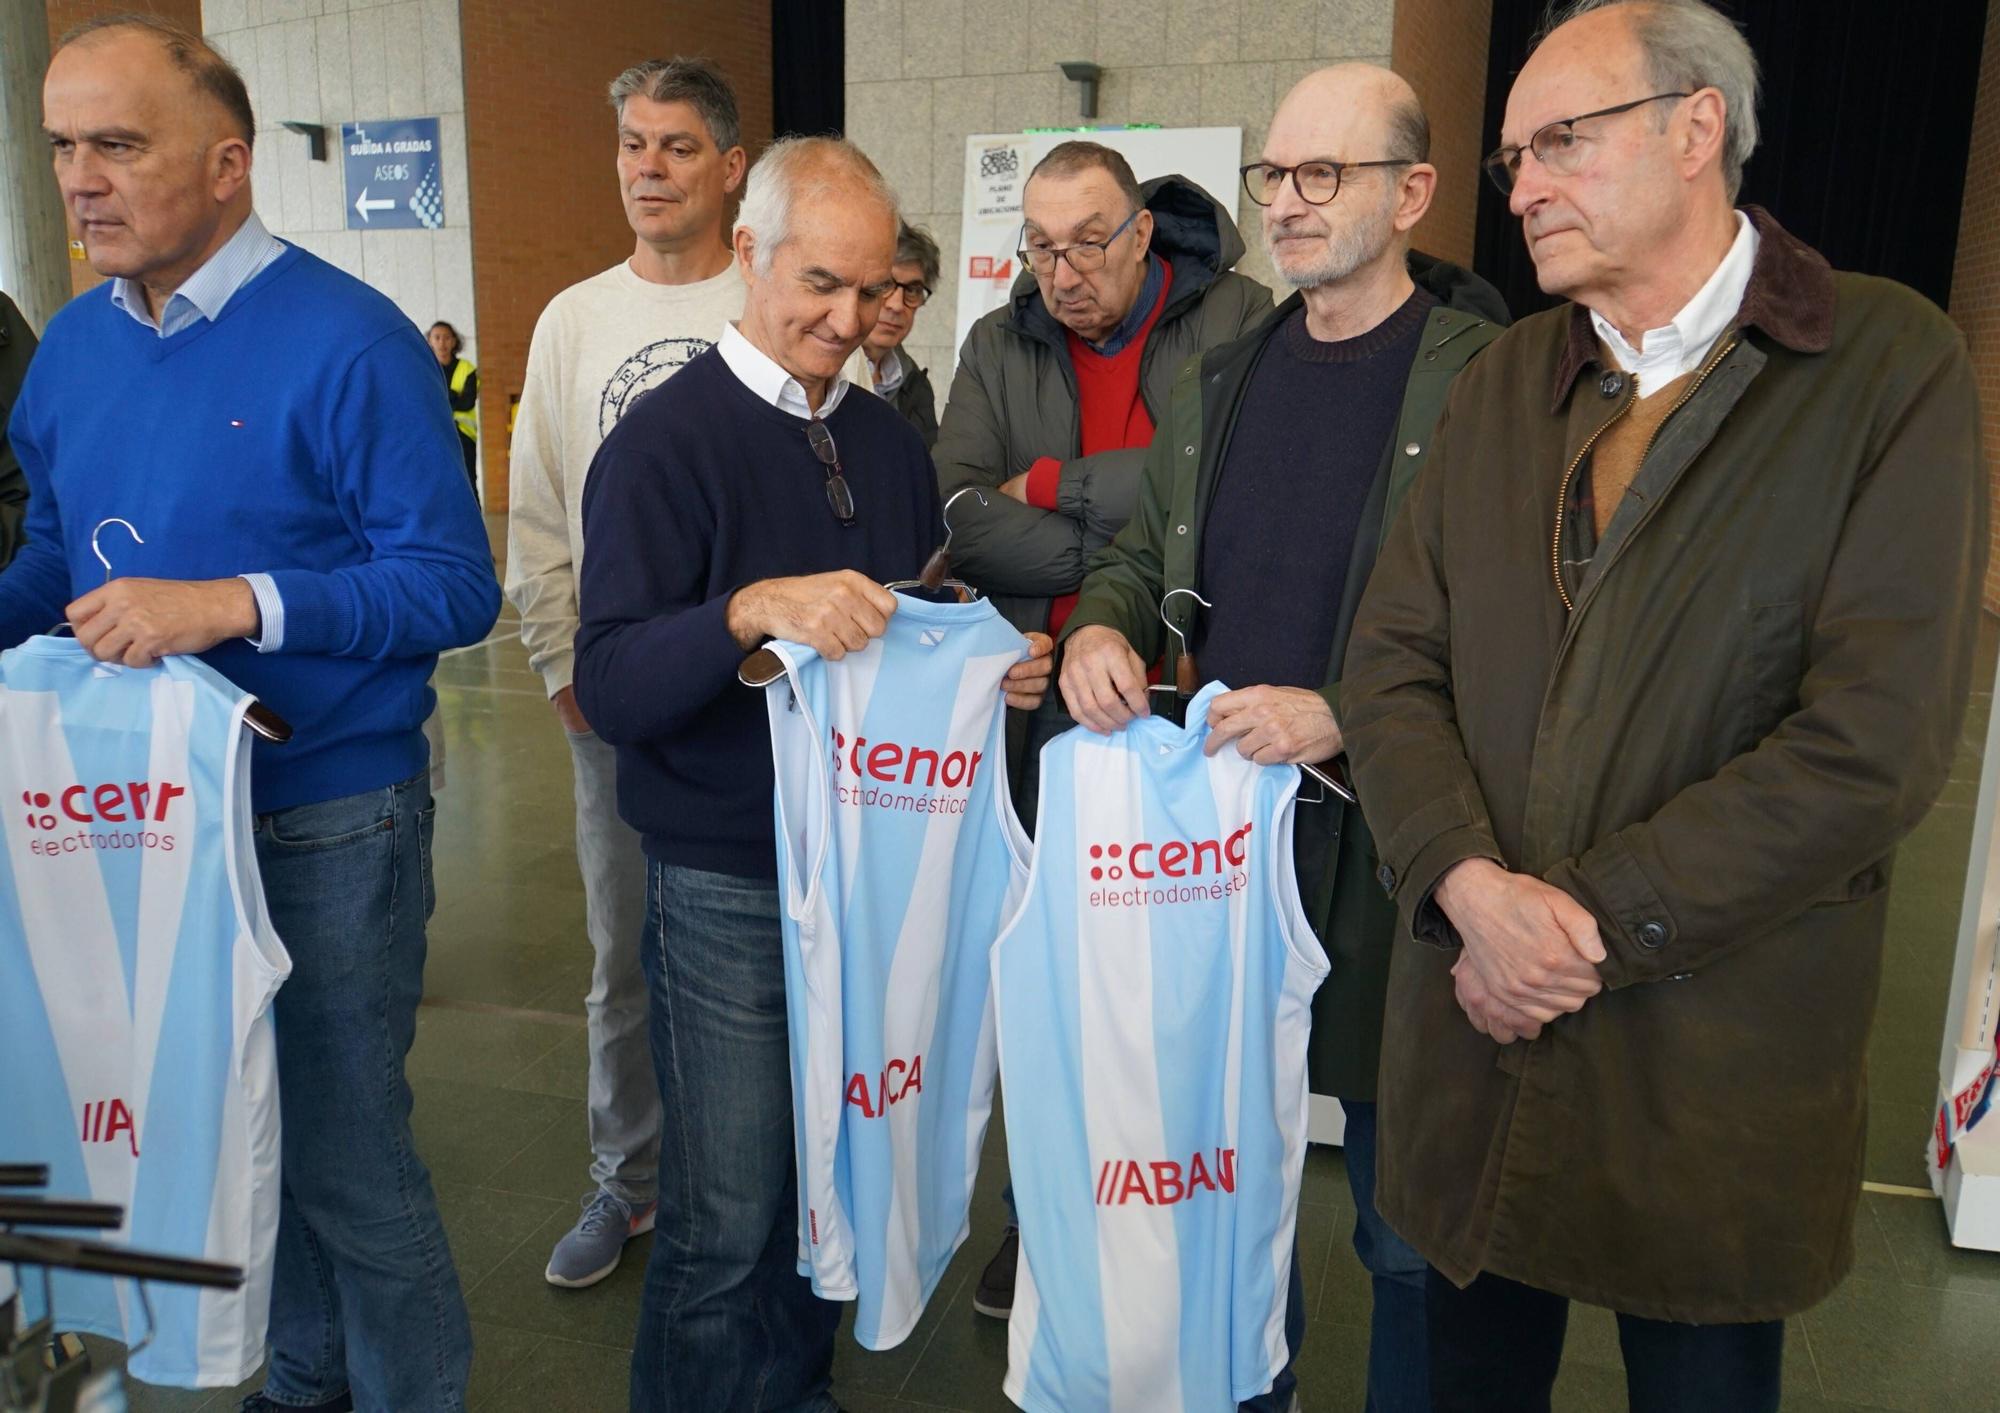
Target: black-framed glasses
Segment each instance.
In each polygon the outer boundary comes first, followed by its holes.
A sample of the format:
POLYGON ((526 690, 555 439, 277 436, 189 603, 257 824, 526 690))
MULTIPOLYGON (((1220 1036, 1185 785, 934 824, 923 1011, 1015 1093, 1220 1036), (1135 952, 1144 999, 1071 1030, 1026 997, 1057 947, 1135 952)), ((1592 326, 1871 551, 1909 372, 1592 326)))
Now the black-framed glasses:
POLYGON ((830 510, 843 527, 852 527, 856 522, 855 504, 841 465, 832 433, 824 421, 815 415, 808 421, 806 430, 809 444, 826 471, 825 491, 830 510))
POLYGON ((1018 259, 1037 276, 1053 275, 1058 260, 1067 260, 1073 270, 1081 274, 1093 272, 1104 267, 1108 249, 1136 219, 1140 210, 1134 210, 1105 240, 1077 242, 1065 247, 1025 247, 1017 250, 1018 259))
POLYGON ((1289 167, 1263 162, 1249 164, 1239 169, 1245 192, 1256 205, 1268 207, 1277 199, 1286 178, 1290 177, 1301 198, 1309 204, 1324 205, 1335 199, 1340 189, 1344 171, 1367 168, 1408 166, 1414 164, 1415 159, 1381 159, 1361 162, 1312 161, 1289 167))
POLYGON ((1658 94, 1552 122, 1536 130, 1526 146, 1502 146, 1483 161, 1483 169, 1503 195, 1510 195, 1519 173, 1523 155, 1529 152, 1553 174, 1573 175, 1580 169, 1592 140, 1588 135, 1576 133, 1573 128, 1578 123, 1625 113, 1654 102, 1685 99, 1692 96, 1692 91, 1658 94))
POLYGON ((930 287, 919 281, 893 282, 892 290, 900 291, 906 308, 913 311, 922 307, 933 292, 930 287))

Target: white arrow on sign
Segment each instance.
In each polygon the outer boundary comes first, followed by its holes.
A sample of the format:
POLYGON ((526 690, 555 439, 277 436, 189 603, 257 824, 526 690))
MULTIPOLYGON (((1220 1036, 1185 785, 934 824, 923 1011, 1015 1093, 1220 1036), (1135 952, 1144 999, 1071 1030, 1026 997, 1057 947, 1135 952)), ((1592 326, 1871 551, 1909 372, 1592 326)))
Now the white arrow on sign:
POLYGON ((376 210, 393 210, 397 204, 394 199, 383 199, 369 200, 368 189, 365 185, 355 204, 356 211, 366 223, 371 220, 369 212, 376 210))

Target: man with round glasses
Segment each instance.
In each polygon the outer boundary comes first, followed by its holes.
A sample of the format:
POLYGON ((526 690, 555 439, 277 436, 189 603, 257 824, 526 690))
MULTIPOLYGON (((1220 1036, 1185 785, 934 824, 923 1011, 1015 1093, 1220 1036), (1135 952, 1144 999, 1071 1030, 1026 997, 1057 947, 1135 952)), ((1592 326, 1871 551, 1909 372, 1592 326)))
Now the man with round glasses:
POLYGON ((891 267, 894 286, 883 300, 874 327, 862 345, 874 391, 897 408, 930 448, 937 441, 938 427, 934 392, 926 370, 918 365, 903 347, 914 327, 916 315, 936 289, 941 273, 940 251, 928 232, 905 222, 900 227, 895 264, 891 267))
MULTIPOLYGON (((1500 295, 1472 272, 1412 251, 1410 233, 1428 210, 1438 173, 1429 164, 1429 123, 1411 86, 1387 69, 1351 63, 1303 78, 1279 104, 1258 162, 1242 169, 1274 270, 1297 291, 1251 333, 1192 362, 1174 384, 1163 429, 1150 450, 1137 514, 1094 566, 1066 628, 1061 687, 1069 708, 1085 726, 1108 732, 1147 712, 1146 665, 1163 649, 1177 655, 1159 613, 1169 591, 1197 590, 1209 608, 1182 591, 1167 609, 1192 646, 1200 679, 1232 687, 1211 706, 1211 743, 1265 763, 1329 763, 1341 754, 1341 662, 1356 608, 1382 535, 1421 469, 1453 378, 1507 323, 1500 295)), ((1375 880, 1375 846, 1360 811, 1333 797, 1297 808, 1293 840, 1302 903, 1335 968, 1314 998, 1310 1066, 1313 1091, 1339 1097, 1346 1117, 1345 1164, 1357 1214, 1352 1239, 1374 1288, 1366 1403, 1376 1413, 1428 1413, 1424 1259, 1383 1223, 1374 1206, 1377 1059, 1395 914, 1375 880)), ((1280 1377, 1269 1406, 1284 1408, 1291 1373, 1280 1377)), ((1293 1351, 1303 1325, 1295 1288, 1293 1351)))
POLYGON ((1633 1409, 1771 1411, 1780 1404, 1784 1320, 1821 1301, 1849 1271, 1864 1152, 1867 1042, 1880 982, 1891 857, 1947 778, 1967 695, 1988 543, 1978 404, 1964 341, 1943 313, 1901 285, 1835 270, 1761 210, 1734 206, 1756 136, 1757 61, 1736 28, 1703 0, 1576 0, 1518 73, 1489 171, 1508 193, 1544 290, 1573 302, 1515 326, 1458 380, 1424 475, 1384 547, 1355 624, 1340 700, 1356 782, 1400 916, 1382 1057, 1378 1206, 1428 1261, 1432 1394, 1439 1411, 1548 1407, 1572 1299, 1614 1310, 1633 1409))
MULTIPOLYGON (((1270 312, 1266 288, 1232 269, 1245 250, 1229 213, 1208 193, 1179 175, 1139 183, 1123 155, 1099 143, 1079 140, 1058 144, 1036 164, 1024 186, 1020 265, 1008 302, 975 323, 964 341, 933 456, 942 495, 977 486, 988 494, 957 499, 951 515, 953 565, 1023 631, 1060 632, 1092 554, 1106 545, 1133 513, 1146 451, 1177 371, 1188 359, 1239 336, 1270 312)), ((1052 693, 1035 714, 1009 714, 1009 780, 1021 819, 1034 828, 1040 746, 1074 724, 1052 693)), ((973 1304, 979 1313, 1006 1320, 1011 1311, 1019 1235, 1010 1223, 999 1250, 977 1283, 973 1304)))

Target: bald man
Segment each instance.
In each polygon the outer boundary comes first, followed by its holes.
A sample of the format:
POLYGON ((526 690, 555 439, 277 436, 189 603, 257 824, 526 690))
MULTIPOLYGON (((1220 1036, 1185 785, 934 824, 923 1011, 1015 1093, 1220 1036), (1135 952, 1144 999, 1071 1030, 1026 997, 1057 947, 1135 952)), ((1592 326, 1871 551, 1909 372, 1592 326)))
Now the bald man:
MULTIPOLYGON (((1060 689, 1073 716, 1103 733, 1147 713, 1147 663, 1180 650, 1158 617, 1164 594, 1198 588, 1211 609, 1180 593, 1167 606, 1193 646, 1200 679, 1233 687, 1212 704, 1209 750, 1232 749, 1257 762, 1333 764, 1342 754, 1338 677, 1351 623, 1383 530, 1423 463, 1452 378, 1507 322, 1499 294, 1469 271, 1411 251, 1410 233, 1429 208, 1438 174, 1428 163, 1429 123, 1413 89, 1391 71, 1355 63, 1305 77, 1280 103, 1259 161, 1241 169, 1276 272, 1297 291, 1252 332, 1203 356, 1199 379, 1178 379, 1162 428, 1196 427, 1191 457, 1179 432, 1154 438, 1137 515, 1094 564, 1064 635, 1060 689), (1170 509, 1207 506, 1183 527, 1170 509)), ((1394 912, 1375 880, 1375 847, 1359 809, 1334 796, 1299 808, 1295 838, 1302 897, 1335 968, 1314 1002, 1312 1089, 1340 1097, 1346 1114, 1346 1165, 1357 1211, 1354 1244, 1374 1283, 1368 1406, 1383 1413, 1428 1410, 1423 1259, 1381 1222, 1374 1209, 1375 1077, 1394 912)), ((1270 1407, 1287 1407, 1289 1386, 1273 1388, 1270 1407)), ((1293 1347, 1303 1327, 1294 1285, 1293 1347)))
MULTIPOLYGON (((254 745, 254 845, 267 907, 293 968, 273 1004, 283 1129, 277 1253, 272 1271, 267 1384, 244 1409, 461 1410, 471 1351, 470 1329, 429 1177, 412 1141, 404 1066, 422 986, 433 818, 422 726, 435 701, 427 684, 439 651, 481 639, 497 617, 499 590, 432 357, 416 327, 385 297, 267 232, 251 209, 252 112, 241 77, 196 35, 144 17, 86 26, 54 54, 44 85, 44 122, 63 199, 93 267, 111 279, 54 316, 11 415, 9 437, 31 486, 27 544, 0 578, 0 649, 66 620, 97 659, 141 668, 168 654, 193 654, 289 719, 296 733, 286 746, 254 745), (92 529, 111 516, 127 518, 143 538, 120 539, 110 583, 91 552, 92 529)), ((226 1384, 251 1376, 265 1351, 253 1346, 217 1375, 226 1384)))

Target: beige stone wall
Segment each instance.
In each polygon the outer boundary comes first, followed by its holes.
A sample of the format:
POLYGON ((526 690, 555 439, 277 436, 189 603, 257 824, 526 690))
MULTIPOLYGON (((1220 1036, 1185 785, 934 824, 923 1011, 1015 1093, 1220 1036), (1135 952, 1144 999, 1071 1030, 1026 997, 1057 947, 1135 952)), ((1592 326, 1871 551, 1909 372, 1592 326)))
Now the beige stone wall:
MULTIPOLYGON (((1243 129, 1245 161, 1255 158, 1277 100, 1298 77, 1331 61, 1350 58, 1388 63, 1395 0, 846 0, 846 131, 881 167, 901 196, 908 219, 930 229, 944 253, 943 285, 920 315, 908 345, 945 397, 951 356, 965 139, 969 134, 1079 123, 1078 86, 1060 76, 1059 61, 1090 60, 1105 68, 1096 123, 1152 122, 1168 126, 1235 125, 1243 129)), ((1251 253, 1239 268, 1267 282, 1271 276, 1256 235, 1255 210, 1239 191, 1220 197, 1236 208, 1251 253)))

